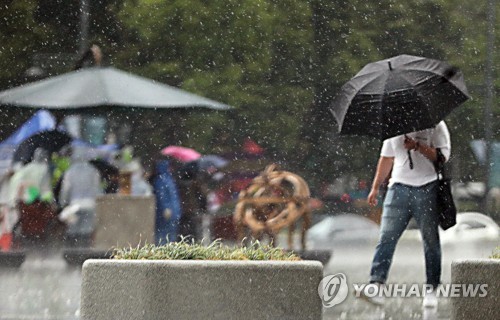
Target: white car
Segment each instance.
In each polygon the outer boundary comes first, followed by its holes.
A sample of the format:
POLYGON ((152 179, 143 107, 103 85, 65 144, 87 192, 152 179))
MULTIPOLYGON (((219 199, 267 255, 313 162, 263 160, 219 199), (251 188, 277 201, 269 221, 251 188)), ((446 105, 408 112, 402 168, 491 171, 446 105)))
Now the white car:
MULTIPOLYGON (((500 240, 500 228, 496 222, 488 216, 484 214, 476 212, 465 212, 457 214, 457 224, 454 226, 444 231, 440 227, 440 238, 442 244, 460 242, 465 241, 469 242, 473 241, 490 240, 500 240)), ((406 230, 402 237, 405 240, 410 240, 421 239, 420 231, 416 227, 406 230)))
POLYGON ((366 242, 372 242, 377 240, 379 235, 379 227, 377 223, 367 218, 357 214, 341 214, 333 216, 328 216, 312 226, 307 232, 306 240, 308 248, 315 249, 330 249, 334 247, 338 244, 366 242))
POLYGON ((500 240, 500 228, 496 222, 488 216, 484 214, 476 212, 457 213, 457 224, 453 227, 445 231, 442 231, 440 235, 442 243, 450 242, 484 240, 500 240))

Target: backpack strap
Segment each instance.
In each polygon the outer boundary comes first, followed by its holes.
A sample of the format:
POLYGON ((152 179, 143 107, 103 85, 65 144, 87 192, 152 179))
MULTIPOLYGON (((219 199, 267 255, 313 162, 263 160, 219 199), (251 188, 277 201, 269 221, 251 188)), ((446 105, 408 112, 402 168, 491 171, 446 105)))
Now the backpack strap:
POLYGON ((436 148, 436 152, 437 156, 436 161, 433 162, 435 170, 439 180, 443 178, 444 178, 444 164, 446 161, 446 159, 442 152, 440 148, 436 148))

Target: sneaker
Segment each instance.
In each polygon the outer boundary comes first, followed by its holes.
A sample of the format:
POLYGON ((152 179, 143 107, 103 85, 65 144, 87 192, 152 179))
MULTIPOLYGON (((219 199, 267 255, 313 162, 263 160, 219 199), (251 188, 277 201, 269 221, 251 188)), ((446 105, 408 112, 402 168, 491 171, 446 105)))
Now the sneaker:
POLYGON ((427 292, 424 294, 423 303, 422 303, 424 308, 437 308, 438 306, 438 301, 435 290, 434 290, 430 292, 427 292))
POLYGON ((379 283, 371 283, 363 288, 363 289, 359 294, 359 298, 360 298, 372 304, 377 306, 381 306, 384 305, 385 299, 385 297, 379 294, 381 289, 384 285, 385 284, 379 283))

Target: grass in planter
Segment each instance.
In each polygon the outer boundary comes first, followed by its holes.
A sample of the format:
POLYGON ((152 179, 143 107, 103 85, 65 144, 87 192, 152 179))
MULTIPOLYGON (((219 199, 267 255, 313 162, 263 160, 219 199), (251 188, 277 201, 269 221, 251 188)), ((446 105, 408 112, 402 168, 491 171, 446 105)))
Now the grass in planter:
POLYGON ((500 247, 496 247, 498 248, 495 248, 491 257, 489 258, 496 259, 500 259, 500 247))
POLYGON ((112 258, 117 259, 148 260, 256 260, 265 260, 294 261, 301 260, 297 255, 292 252, 288 252, 282 249, 261 244, 259 241, 252 242, 250 246, 246 247, 237 247, 233 248, 222 244, 220 240, 216 240, 206 247, 194 241, 188 241, 185 237, 178 242, 172 242, 159 246, 152 244, 145 244, 144 246, 132 247, 114 250, 112 258))

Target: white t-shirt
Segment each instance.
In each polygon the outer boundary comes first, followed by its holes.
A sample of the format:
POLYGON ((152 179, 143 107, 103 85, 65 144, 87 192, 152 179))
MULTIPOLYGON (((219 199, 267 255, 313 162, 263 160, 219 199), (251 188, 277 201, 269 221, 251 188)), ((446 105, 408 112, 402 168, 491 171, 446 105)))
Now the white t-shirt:
MULTIPOLYGON (((437 177, 433 163, 420 152, 411 150, 410 152, 413 163, 413 169, 410 169, 410 160, 408 154, 408 150, 404 148, 404 143, 405 135, 402 135, 387 139, 383 143, 381 151, 381 156, 386 157, 394 157, 394 162, 391 177, 389 183, 389 187, 395 183, 399 183, 412 186, 422 186, 437 179, 437 177)), ((434 128, 405 134, 409 137, 420 142, 422 144, 436 148, 440 148, 443 155, 448 160, 451 152, 450 135, 447 127, 443 120, 434 128)))

